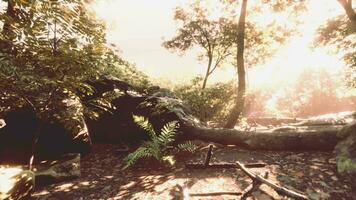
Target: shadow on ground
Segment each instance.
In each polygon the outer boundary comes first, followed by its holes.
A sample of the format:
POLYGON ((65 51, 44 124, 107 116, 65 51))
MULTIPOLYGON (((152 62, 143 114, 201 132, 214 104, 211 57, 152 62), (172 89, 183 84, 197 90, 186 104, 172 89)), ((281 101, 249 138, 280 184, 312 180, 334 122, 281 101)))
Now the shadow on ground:
MULTIPOLYGON (((55 184, 37 189, 34 197, 38 199, 153 199, 179 199, 175 191, 177 184, 188 187, 190 193, 223 192, 242 192, 252 181, 238 169, 207 169, 193 170, 185 169, 183 163, 187 161, 203 161, 207 149, 201 150, 191 157, 183 156, 178 158, 177 168, 171 169, 150 167, 150 163, 140 163, 136 168, 124 171, 121 170, 122 160, 125 155, 117 151, 120 147, 113 145, 95 145, 92 152, 82 159, 81 165, 82 169, 82 175, 79 179, 55 184)), ((268 165, 263 168, 250 169, 255 173, 263 174, 268 171, 270 180, 289 188, 301 191, 322 199, 352 199, 356 196, 356 192, 352 190, 350 181, 351 177, 343 177, 337 174, 331 153, 319 152, 281 152, 259 151, 250 151, 220 145, 215 149, 211 162, 234 162, 239 161, 243 163, 256 162, 264 162, 268 165)), ((275 191, 266 186, 262 186, 260 191, 254 194, 254 199, 282 199, 275 191)), ((237 198, 234 196, 197 197, 191 199, 226 199, 237 198)))

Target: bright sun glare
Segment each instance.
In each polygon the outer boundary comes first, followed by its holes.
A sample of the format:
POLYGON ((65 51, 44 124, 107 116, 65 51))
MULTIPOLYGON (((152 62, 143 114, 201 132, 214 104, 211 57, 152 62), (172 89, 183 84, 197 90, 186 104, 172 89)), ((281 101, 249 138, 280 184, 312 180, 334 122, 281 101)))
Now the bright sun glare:
MULTIPOLYGON (((188 80, 199 74, 202 75, 205 70, 205 63, 201 63, 196 60, 197 52, 193 50, 182 56, 170 53, 161 46, 162 38, 169 38, 174 34, 177 27, 173 19, 173 9, 177 6, 188 5, 190 1, 186 0, 163 1, 157 0, 150 1, 136 0, 123 0, 119 1, 107 0, 101 0, 95 3, 93 7, 99 17, 103 19, 108 24, 108 33, 107 38, 109 43, 115 43, 120 49, 125 58, 136 63, 138 68, 145 72, 152 77, 169 80, 174 83, 177 83, 188 80)), ((308 10, 301 15, 302 23, 298 27, 300 34, 292 37, 289 42, 282 46, 272 58, 268 59, 266 63, 262 65, 253 67, 248 70, 248 87, 252 88, 271 87, 283 85, 292 84, 303 71, 310 69, 322 69, 332 74, 338 74, 342 71, 344 64, 337 56, 328 54, 327 49, 323 48, 311 49, 310 46, 314 39, 317 28, 329 18, 342 13, 343 11, 336 1, 322 1, 309 1, 307 6, 308 10)), ((232 80, 235 76, 235 70, 231 67, 223 67, 212 76, 210 82, 232 80)), ((258 21, 264 22, 275 19, 287 20, 287 14, 267 14, 258 21)), ((214 6, 215 0, 211 0, 210 5, 214 6)))
POLYGON ((2 199, 1 194, 5 194, 11 190, 14 185, 14 184, 16 180, 12 179, 12 177, 22 171, 20 168, 4 168, 0 167, 0 199, 1 197, 2 199))

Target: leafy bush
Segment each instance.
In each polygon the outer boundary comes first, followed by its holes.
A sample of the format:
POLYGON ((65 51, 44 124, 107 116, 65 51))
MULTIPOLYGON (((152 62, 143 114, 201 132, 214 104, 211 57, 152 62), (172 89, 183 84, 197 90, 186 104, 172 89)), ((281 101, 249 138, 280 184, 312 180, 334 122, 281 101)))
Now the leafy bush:
POLYGON ((232 82, 224 83, 219 83, 209 86, 202 90, 200 83, 202 79, 201 77, 194 78, 189 85, 188 84, 176 87, 174 91, 178 97, 182 99, 184 103, 190 107, 192 114, 202 121, 205 122, 212 121, 216 121, 220 122, 226 120, 230 109, 233 105, 233 101, 235 96, 234 87, 232 82))
MULTIPOLYGON (((146 131, 150 138, 149 140, 144 142, 140 147, 133 152, 127 155, 127 156, 124 160, 125 164, 124 169, 128 168, 132 166, 139 160, 143 158, 153 158, 161 163, 165 163, 167 162, 172 165, 173 165, 175 161, 169 150, 170 149, 169 144, 173 142, 177 132, 179 125, 177 121, 173 121, 165 124, 161 131, 159 135, 156 134, 153 127, 148 120, 141 116, 134 116, 134 120, 140 127, 146 131)), ((182 144, 178 144, 175 150, 182 151, 194 152, 196 148, 194 144, 189 141, 182 144)))

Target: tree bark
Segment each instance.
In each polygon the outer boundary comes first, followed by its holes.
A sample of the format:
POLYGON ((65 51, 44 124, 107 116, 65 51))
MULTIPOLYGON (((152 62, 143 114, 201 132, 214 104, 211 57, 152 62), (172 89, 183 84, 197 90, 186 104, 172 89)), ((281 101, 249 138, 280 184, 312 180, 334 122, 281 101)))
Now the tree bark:
POLYGON ((8 0, 6 11, 6 14, 8 18, 7 20, 4 20, 3 28, 2 32, 3 31, 4 36, 8 38, 12 38, 13 36, 12 24, 16 17, 15 9, 14 8, 15 4, 14 4, 13 0, 8 0))
POLYGON ((202 89, 205 89, 206 88, 207 80, 210 74, 211 64, 212 66, 212 59, 213 59, 211 54, 209 52, 208 65, 205 77, 204 78, 202 86, 202 89))
POLYGON ((13 26, 15 19, 16 21, 15 3, 12 1, 14 0, 8 0, 7 4, 6 13, 7 19, 4 20, 4 22, 2 32, 4 38, 1 39, 0 44, 0 48, 1 48, 3 52, 11 54, 12 52, 13 54, 13 42, 16 37, 16 34, 13 29, 14 29, 13 26))
POLYGON ((299 150, 304 151, 317 150, 328 151, 333 150, 339 139, 337 133, 343 126, 329 126, 313 127, 313 129, 307 128, 302 128, 293 130, 273 131, 268 130, 264 131, 241 131, 234 129, 216 129, 191 126, 187 126, 183 131, 188 136, 196 139, 224 144, 235 145, 249 149, 272 150, 294 151, 299 150))
POLYGON ((351 22, 352 29, 355 31, 356 31, 356 13, 352 6, 352 0, 338 0, 338 1, 344 9, 348 17, 351 22))
POLYGON ((231 111, 229 118, 225 126, 225 128, 233 128, 235 125, 239 117, 243 110, 244 106, 245 98, 246 82, 245 77, 244 56, 244 49, 245 27, 245 21, 247 9, 247 0, 243 0, 243 2, 241 8, 240 16, 238 24, 237 43, 237 62, 238 84, 238 94, 237 96, 235 105, 231 111))
POLYGON ((341 4, 345 11, 348 17, 351 21, 356 21, 356 14, 352 6, 352 0, 339 0, 337 1, 341 4))

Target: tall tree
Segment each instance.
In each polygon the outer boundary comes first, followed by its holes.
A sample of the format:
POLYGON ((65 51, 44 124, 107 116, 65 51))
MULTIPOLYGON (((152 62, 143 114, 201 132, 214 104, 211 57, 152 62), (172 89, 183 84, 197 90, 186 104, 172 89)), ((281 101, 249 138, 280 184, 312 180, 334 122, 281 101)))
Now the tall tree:
MULTIPOLYGON (((205 88, 208 79, 215 70, 220 66, 224 64, 229 64, 236 65, 236 60, 235 58, 237 46, 237 30, 238 25, 236 13, 224 10, 220 16, 211 17, 211 13, 208 8, 199 3, 192 3, 188 9, 179 7, 175 10, 175 20, 182 24, 178 30, 176 36, 169 40, 163 43, 166 48, 183 53, 194 47, 199 47, 203 50, 199 58, 204 58, 208 61, 205 75, 203 79, 202 88, 205 88)), ((275 31, 284 29, 275 23, 271 23, 266 27, 262 27, 253 22, 245 22, 246 39, 245 50, 249 56, 244 61, 250 65, 262 63, 267 58, 273 54, 276 50, 276 43, 283 43, 290 33, 287 31, 278 31, 278 35, 275 31)), ((228 8, 231 9, 231 5, 229 4, 228 8)))
MULTIPOLYGON (((255 37, 249 31, 246 35, 246 28, 248 24, 246 22, 247 4, 247 0, 243 0, 241 5, 240 14, 237 30, 236 41, 237 48, 236 57, 236 62, 238 78, 238 87, 237 96, 234 107, 232 109, 229 117, 226 124, 225 123, 225 128, 233 128, 235 125, 244 109, 246 88, 246 79, 245 64, 246 62, 244 56, 245 44, 245 40, 251 37, 255 37)), ((274 52, 270 50, 272 46, 272 43, 276 42, 280 44, 285 42, 287 38, 289 38, 293 30, 289 30, 289 28, 277 25, 272 22, 272 26, 269 29, 273 31, 271 39, 266 41, 268 41, 266 46, 262 46, 262 48, 256 48, 260 51, 252 51, 247 54, 249 59, 256 58, 263 61, 274 52)), ((261 8, 265 7, 269 7, 272 12, 286 12, 286 8, 290 8, 294 11, 299 11, 297 12, 293 12, 297 15, 300 11, 304 10, 304 2, 302 1, 290 0, 286 1, 274 0, 262 0, 258 3, 254 2, 255 4, 254 6, 255 14, 260 12, 261 8)), ((221 0, 228 3, 228 5, 234 4, 237 2, 234 0, 221 0)), ((269 28, 265 28, 262 32, 266 32, 269 28)), ((258 64, 255 62, 251 62, 248 64, 258 64)), ((261 46, 258 42, 257 46, 261 46)), ((247 42, 250 46, 249 42, 247 42)))
POLYGON ((233 128, 235 125, 239 117, 243 110, 245 101, 246 83, 245 77, 246 77, 245 73, 244 58, 244 51, 245 29, 245 25, 247 9, 247 0, 243 0, 241 7, 240 15, 237 30, 237 54, 236 59, 237 63, 238 83, 238 88, 236 101, 235 105, 231 111, 229 118, 225 126, 225 128, 233 128))
POLYGON ((175 11, 175 20, 182 23, 182 27, 177 30, 178 34, 171 39, 164 42, 162 45, 168 49, 184 52, 193 47, 197 46, 203 49, 202 53, 199 57, 200 59, 205 58, 207 59, 207 68, 202 85, 202 89, 206 88, 207 81, 210 75, 232 54, 231 49, 233 42, 230 37, 226 37, 226 33, 230 30, 233 30, 236 25, 232 21, 225 18, 221 18, 217 20, 209 20, 207 11, 198 4, 192 4, 190 13, 179 7, 175 11))

